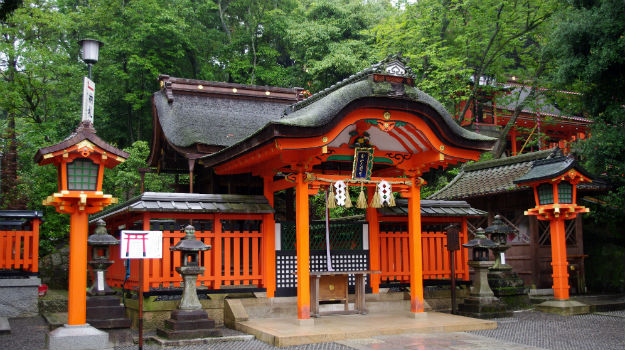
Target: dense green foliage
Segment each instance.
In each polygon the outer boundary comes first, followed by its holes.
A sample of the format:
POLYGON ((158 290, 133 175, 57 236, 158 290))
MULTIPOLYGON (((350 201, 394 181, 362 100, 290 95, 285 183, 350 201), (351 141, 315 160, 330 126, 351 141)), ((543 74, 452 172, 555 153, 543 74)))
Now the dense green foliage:
MULTIPOLYGON (((624 5, 621 0, 593 0, 562 2, 555 0, 431 0, 409 1, 373 0, 149 0, 118 1, 96 0, 26 0, 13 2, 0 15, 0 117, 2 164, 0 203, 3 208, 42 209, 41 200, 55 191, 56 177, 53 167, 37 167, 31 160, 37 149, 60 141, 73 131, 80 118, 82 77, 86 72, 77 40, 91 36, 104 42, 99 62, 93 66, 93 79, 96 83, 95 126, 100 137, 133 154, 127 162, 106 174, 105 190, 123 200, 139 193, 140 185, 139 168, 144 168, 152 133, 151 94, 158 89, 158 74, 209 80, 288 87, 300 86, 314 93, 354 73, 389 54, 401 53, 410 60, 419 88, 434 96, 455 114, 464 115, 463 99, 482 104, 481 96, 495 83, 513 76, 536 85, 583 92, 583 105, 571 106, 577 111, 582 109, 595 121, 592 139, 579 145, 585 162, 591 171, 606 175, 614 185, 608 207, 593 208, 598 225, 624 215, 625 199, 625 132, 624 5)), ((46 221, 42 228, 42 253, 53 248, 66 237, 68 218, 54 214, 52 208, 46 208, 46 221)), ((173 179, 148 172, 145 176, 145 190, 168 190, 173 179)), ((438 171, 430 173, 424 196, 445 185, 455 174, 438 171)), ((361 213, 355 209, 332 209, 334 217, 361 213)), ((323 217, 323 197, 314 198, 316 217, 323 217)), ((624 244, 616 225, 607 237, 624 244)))
POLYGON ((601 174, 612 184, 612 189, 606 199, 606 205, 592 205, 590 219, 585 222, 585 247, 590 257, 590 266, 602 266, 590 270, 589 284, 596 290, 612 290, 625 288, 625 232, 623 224, 625 211, 625 54, 625 2, 618 0, 588 0, 573 2, 573 6, 565 13, 561 14, 557 29, 553 34, 549 53, 555 57, 557 64, 555 79, 557 83, 571 86, 583 93, 583 104, 589 116, 595 120, 592 129, 592 137, 581 145, 583 160, 587 168, 596 174, 601 174), (620 261, 620 264, 599 263, 591 264, 598 261, 620 261))

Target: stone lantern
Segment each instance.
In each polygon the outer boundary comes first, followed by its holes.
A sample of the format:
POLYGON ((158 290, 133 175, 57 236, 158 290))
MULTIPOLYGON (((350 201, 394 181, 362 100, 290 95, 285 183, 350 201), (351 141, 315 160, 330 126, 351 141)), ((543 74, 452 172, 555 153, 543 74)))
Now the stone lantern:
POLYGON ((515 230, 510 226, 505 223, 500 215, 496 215, 492 224, 484 230, 497 245, 491 249, 495 257, 495 264, 489 269, 488 276, 488 282, 495 295, 512 307, 530 306, 530 302, 527 289, 524 285, 524 281, 518 277, 518 274, 512 271, 512 266, 505 263, 505 251, 511 247, 507 242, 509 236, 515 234, 515 230))
POLYGON ((468 248, 472 248, 472 262, 486 262, 482 265, 489 265, 489 267, 494 264, 489 258, 489 250, 497 245, 496 243, 486 237, 484 229, 478 228, 476 231, 474 239, 461 246, 468 248))
POLYGON ((589 313, 589 307, 578 302, 569 300, 569 289, 568 280, 565 220, 574 219, 578 214, 589 212, 588 208, 577 205, 577 184, 592 181, 590 177, 577 163, 572 157, 558 157, 533 162, 531 169, 524 175, 513 182, 519 186, 527 186, 532 187, 536 206, 526 211, 526 215, 536 216, 538 220, 550 222, 551 249, 552 257, 554 301, 549 301, 537 306, 538 310, 567 315, 589 313))
POLYGON ((93 286, 88 290, 88 295, 92 296, 101 295, 111 295, 116 293, 107 285, 105 276, 107 268, 114 263, 109 259, 109 255, 111 246, 119 245, 119 241, 107 232, 106 227, 106 223, 101 219, 96 222, 96 229, 94 230, 94 234, 90 235, 87 241, 88 246, 91 248, 91 259, 88 263, 92 267, 94 278, 93 286))
POLYGON ((495 247, 491 248, 495 257, 495 263, 491 269, 492 270, 509 270, 513 267, 505 263, 505 251, 511 247, 507 243, 508 236, 515 233, 514 229, 505 223, 500 215, 496 215, 493 220, 493 224, 487 227, 484 231, 492 241, 496 243, 495 247))
POLYGON ((470 294, 459 307, 459 314, 479 318, 503 317, 512 314, 506 310, 506 305, 499 300, 494 294, 489 285, 487 276, 489 268, 493 266, 494 262, 489 260, 489 249, 497 246, 497 244, 485 236, 484 229, 478 228, 475 234, 475 238, 462 246, 468 248, 472 248, 472 260, 468 261, 469 266, 473 268, 475 272, 470 294))
POLYGON ((157 335, 161 337, 175 340, 182 339, 213 337, 222 336, 221 331, 215 329, 215 324, 214 320, 208 318, 207 312, 203 310, 197 294, 196 284, 198 275, 204 272, 205 268, 200 265, 200 252, 210 250, 211 246, 205 244, 201 241, 196 239, 195 234, 195 228, 191 225, 185 226, 185 237, 178 242, 171 250, 180 252, 180 267, 176 267, 176 271, 182 275, 184 286, 182 298, 177 310, 172 311, 170 319, 166 320, 164 328, 157 329, 157 335))
POLYGON ((106 282, 106 271, 113 263, 109 258, 110 249, 114 246, 119 245, 119 241, 107 232, 106 227, 106 223, 101 219, 96 222, 96 228, 93 234, 89 236, 87 243, 91 250, 91 259, 88 263, 92 267, 94 283, 87 293, 88 297, 86 303, 86 319, 89 324, 100 329, 107 329, 109 332, 109 337, 114 338, 114 342, 127 341, 132 340, 132 336, 130 332, 131 321, 125 316, 125 308, 120 303, 115 291, 110 288, 106 282))

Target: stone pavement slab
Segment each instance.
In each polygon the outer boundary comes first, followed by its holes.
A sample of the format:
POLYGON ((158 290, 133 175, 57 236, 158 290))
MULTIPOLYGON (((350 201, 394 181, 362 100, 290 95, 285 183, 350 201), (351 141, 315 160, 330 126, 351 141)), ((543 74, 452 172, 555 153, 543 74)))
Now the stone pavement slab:
POLYGON ((326 316, 309 320, 311 324, 299 325, 296 318, 253 319, 236 323, 237 329, 255 336, 259 339, 269 344, 282 347, 286 346, 335 341, 347 339, 365 338, 377 335, 388 335, 405 333, 450 332, 466 331, 496 328, 495 321, 477 319, 454 315, 435 312, 425 312, 416 315, 406 311, 391 313, 372 313, 365 315, 340 315, 326 316))
POLYGON ((563 316, 533 311, 515 312, 512 318, 497 319, 498 329, 472 332, 474 334, 509 342, 555 350, 625 350, 625 315, 624 311, 605 312, 593 314, 569 316, 563 316))
POLYGON ((369 338, 338 341, 337 343, 359 350, 499 350, 503 349, 510 350, 546 350, 546 349, 525 345, 512 343, 467 333, 460 332, 449 333, 407 334, 388 336, 377 336, 369 338))

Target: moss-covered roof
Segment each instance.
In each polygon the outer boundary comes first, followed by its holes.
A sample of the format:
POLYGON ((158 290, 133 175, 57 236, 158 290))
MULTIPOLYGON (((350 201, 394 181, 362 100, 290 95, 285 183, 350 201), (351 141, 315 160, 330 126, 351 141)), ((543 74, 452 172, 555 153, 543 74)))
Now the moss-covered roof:
POLYGON ((287 107, 281 119, 271 121, 251 135, 237 143, 216 153, 205 156, 203 162, 206 166, 213 166, 238 156, 252 148, 278 137, 305 137, 318 136, 328 131, 341 120, 341 114, 356 108, 394 108, 409 111, 419 111, 421 116, 446 143, 465 149, 475 149, 485 151, 491 149, 496 139, 463 129, 456 123, 442 105, 432 97, 412 85, 413 78, 400 57, 390 57, 302 101, 287 107), (388 75, 389 67, 399 68, 403 75, 390 75, 400 81, 391 82, 381 79, 375 80, 375 76, 388 75))

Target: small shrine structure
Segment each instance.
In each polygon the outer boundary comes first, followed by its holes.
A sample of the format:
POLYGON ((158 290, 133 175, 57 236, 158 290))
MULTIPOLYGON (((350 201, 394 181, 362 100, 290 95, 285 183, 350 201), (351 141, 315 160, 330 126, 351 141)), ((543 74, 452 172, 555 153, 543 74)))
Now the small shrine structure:
MULTIPOLYGON (((369 225, 369 244, 371 252, 378 252, 380 242, 377 207, 395 200, 392 192, 399 192, 408 202, 408 234, 410 269, 411 311, 416 313, 424 311, 420 192, 423 181, 420 176, 431 169, 478 159, 480 154, 492 148, 495 139, 465 130, 456 124, 440 103, 415 87, 415 79, 401 58, 392 56, 320 92, 302 100, 302 90, 240 86, 185 80, 161 75, 162 90, 154 95, 155 115, 155 137, 150 159, 152 165, 164 170, 187 167, 190 175, 189 190, 195 192, 198 188, 216 190, 238 186, 239 194, 263 194, 273 207, 275 192, 294 188, 295 194, 297 302, 298 320, 310 319, 309 196, 321 190, 334 193, 337 205, 349 205, 348 186, 357 186, 360 190, 358 205, 366 208, 369 225), (226 115, 211 114, 211 109, 204 110, 209 119, 197 120, 183 112, 196 105, 181 102, 197 100, 199 94, 234 97, 242 101, 226 115), (244 113, 252 113, 259 123, 268 120, 255 130, 253 123, 245 136, 236 120, 244 113), (212 125, 205 131, 200 126, 208 123, 225 126, 221 130, 212 125), (227 144, 219 146, 207 142, 220 140, 227 144), (236 184, 233 179, 250 179, 236 184), (249 100, 263 102, 249 106, 249 100), (202 133, 212 133, 208 138, 202 138, 202 133), (374 205, 376 195, 381 205, 374 205), (368 199, 364 193, 366 188, 369 193, 368 199), (165 148, 175 152, 162 152, 165 148)), ((273 222, 266 222, 266 246, 274 246, 273 222)), ((372 254, 370 270, 379 270, 379 258, 372 254)), ((276 272, 268 265, 265 278, 273 281, 276 272)), ((218 107, 222 98, 200 102, 218 107)), ((268 253, 264 258, 274 261, 275 257, 268 253)), ((275 294, 268 289, 267 296, 271 297, 275 294)))
MULTIPOLYGON (((428 198, 438 200, 465 200, 473 207, 488 212, 487 216, 469 221, 469 230, 473 231, 478 227, 485 227, 493 224, 494 217, 499 214, 504 222, 512 227, 516 232, 515 237, 508 237, 508 243, 512 246, 506 252, 506 261, 523 280, 526 286, 533 285, 540 289, 552 287, 550 226, 547 221, 538 220, 535 216, 524 215, 526 210, 535 206, 533 190, 528 186, 516 186, 515 181, 528 173, 535 163, 561 157, 562 153, 558 148, 554 148, 510 157, 464 165, 457 176, 445 187, 428 198)), ((574 293, 585 293, 583 229, 581 216, 567 218, 564 220, 567 258, 574 270, 570 277, 570 284, 574 293)), ((577 186, 578 194, 576 200, 580 201, 584 196, 590 196, 606 191, 608 186, 597 179, 591 183, 582 183, 577 186)))

